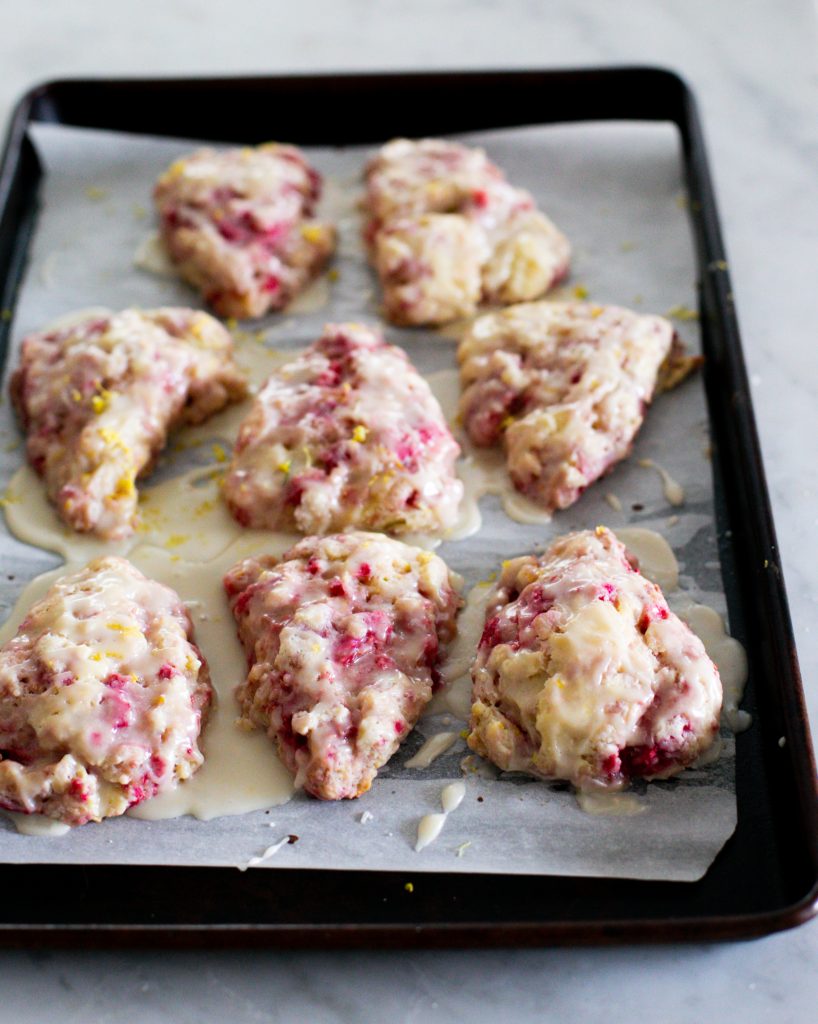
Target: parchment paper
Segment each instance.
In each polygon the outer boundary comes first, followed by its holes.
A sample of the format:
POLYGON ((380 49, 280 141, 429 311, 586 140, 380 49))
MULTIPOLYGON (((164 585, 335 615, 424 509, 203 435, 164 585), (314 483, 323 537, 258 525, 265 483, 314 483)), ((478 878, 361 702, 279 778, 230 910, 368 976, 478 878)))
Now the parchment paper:
MULTIPOLYGON (((568 788, 492 771, 465 774, 466 796, 435 843, 415 854, 414 845, 419 817, 439 810, 442 785, 462 777, 460 766, 467 750, 462 739, 424 771, 403 767, 426 736, 444 728, 457 732, 465 723, 424 719, 364 796, 353 802, 321 803, 301 795, 273 810, 203 822, 187 818, 153 822, 121 818, 79 828, 60 838, 22 836, 0 816, 0 862, 241 865, 290 832, 300 840, 282 847, 264 866, 577 875, 694 881, 703 874, 736 825, 733 744, 727 736, 718 762, 646 787, 647 812, 635 817, 601 817, 582 813, 568 788)), ((463 137, 486 147, 516 185, 525 186, 574 243, 573 271, 567 293, 580 284, 594 301, 619 303, 648 313, 695 306, 693 252, 684 208, 677 134, 671 125, 609 124, 526 128, 463 137)), ((32 135, 46 168, 39 222, 13 325, 15 347, 6 366, 6 379, 21 337, 64 313, 89 306, 201 305, 199 297, 183 284, 135 269, 133 254, 154 224, 150 196, 153 181, 169 162, 190 148, 190 143, 38 125, 32 135)), ((556 534, 604 523, 615 529, 627 524, 655 528, 669 540, 681 565, 681 587, 692 598, 726 612, 716 543, 706 410, 701 380, 696 378, 656 401, 637 440, 633 456, 547 525, 522 525, 507 518, 495 497, 482 500, 483 528, 472 538, 443 544, 437 551, 471 585, 488 577, 502 559, 543 547, 556 534), (669 507, 657 474, 636 464, 639 458, 655 458, 685 487, 684 507, 669 507), (611 493, 621 499, 622 512, 615 511, 604 498, 611 493)), ((314 340, 327 320, 376 320, 379 293, 358 241, 359 223, 350 206, 341 223, 341 244, 328 305, 305 314, 277 314, 257 323, 275 347, 300 347, 314 340)), ((27 580, 59 563, 55 556, 17 542, 3 526, 0 537, 3 566, 0 601, 3 618, 27 580)), ((432 330, 401 330, 386 325, 386 337, 404 346, 422 373, 454 366, 455 343, 432 330)), ((310 158, 346 195, 356 194, 365 150, 311 149, 310 158)), ((4 488, 24 456, 7 398, 0 409, 0 478, 4 488)), ((693 351, 698 349, 698 324, 689 319, 676 325, 693 351)))

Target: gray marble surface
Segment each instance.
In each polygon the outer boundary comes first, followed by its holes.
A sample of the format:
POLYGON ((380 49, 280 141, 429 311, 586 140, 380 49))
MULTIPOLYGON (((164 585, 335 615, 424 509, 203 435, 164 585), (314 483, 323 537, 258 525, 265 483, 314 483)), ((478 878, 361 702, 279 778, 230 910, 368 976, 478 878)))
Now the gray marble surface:
MULTIPOLYGON (((620 62, 664 64, 683 72, 699 95, 705 120, 807 695, 813 721, 818 722, 818 589, 814 540, 818 523, 818 376, 816 251, 818 247, 818 83, 814 8, 805 0, 542 0, 302 0, 297 5, 273 0, 166 0, 162 3, 40 0, 26 4, 0 0, 0 116, 31 82, 63 75, 304 71, 321 69, 563 66, 620 62)), ((818 921, 793 932, 746 944, 642 949, 460 953, 263 954, 46 953, 33 951, 0 952, 0 1022, 187 1022, 309 1020, 316 1022, 550 1020, 575 1024, 650 1012, 667 1024, 720 1019, 801 1024, 813 1021, 818 1000, 818 921)))

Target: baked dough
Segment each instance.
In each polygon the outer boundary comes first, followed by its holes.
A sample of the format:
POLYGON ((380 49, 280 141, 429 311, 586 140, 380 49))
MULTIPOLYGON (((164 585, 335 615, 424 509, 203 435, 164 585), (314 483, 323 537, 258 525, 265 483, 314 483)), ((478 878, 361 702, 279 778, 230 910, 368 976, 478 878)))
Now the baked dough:
POLYGON ((509 184, 500 169, 490 162, 483 150, 439 139, 396 139, 385 145, 366 166, 366 240, 383 288, 386 316, 397 324, 438 324, 474 314, 479 302, 510 303, 536 299, 567 275, 571 251, 567 239, 536 207, 530 194, 509 184))
POLYGON ((669 609, 660 588, 640 575, 636 561, 610 530, 602 528, 569 534, 556 540, 541 557, 526 556, 505 562, 487 607, 485 626, 472 670, 473 697, 468 744, 503 770, 521 771, 541 778, 566 780, 581 788, 618 788, 634 777, 667 778, 680 772, 711 746, 718 732, 723 692, 718 671, 698 637, 669 609))
POLYGON ((159 178, 154 193, 164 244, 182 276, 201 292, 206 300, 221 316, 256 317, 284 307, 322 267, 335 247, 335 227, 314 217, 322 186, 321 177, 296 147, 276 144, 217 151, 206 147, 175 161, 159 178))
POLYGON ((320 339, 291 362, 278 369, 263 386, 240 430, 223 490, 233 515, 243 526, 325 533, 351 526, 397 533, 444 530, 454 525, 464 488, 453 469, 460 450, 427 383, 414 369, 403 350, 385 343, 378 329, 360 324, 329 324, 320 339))
MULTIPOLYGON (((654 394, 660 370, 681 347, 670 322, 658 316, 640 315, 616 306, 544 301, 518 305, 478 318, 463 337, 458 350, 462 390, 459 414, 469 438, 478 446, 503 445, 514 487, 548 511, 565 508, 574 503, 588 486, 628 455, 654 394)), ((696 362, 687 359, 685 373, 677 372, 675 384, 696 362)))
POLYGON ((10 381, 11 395, 27 435, 27 456, 34 470, 44 478, 48 495, 63 520, 76 531, 90 532, 107 539, 122 539, 134 531, 137 502, 135 482, 164 446, 169 429, 185 423, 199 423, 246 394, 246 384, 234 361, 232 337, 219 322, 207 314, 179 307, 144 311, 129 309, 116 314, 88 317, 66 327, 29 335, 22 343, 20 362, 10 381))
POLYGON ((299 786, 321 799, 353 798, 368 790, 379 768, 386 763, 411 730, 433 693, 443 646, 454 636, 459 599, 454 579, 439 556, 378 534, 355 532, 324 537, 306 537, 278 560, 272 556, 243 560, 226 575, 224 583, 249 661, 249 674, 237 693, 246 720, 266 731, 299 786))
POLYGON ((121 814, 130 806, 171 789, 192 775, 204 761, 197 743, 212 694, 208 668, 193 639, 193 629, 186 609, 172 589, 147 579, 124 558, 106 556, 57 581, 31 609, 14 637, 0 649, 0 808, 26 813, 37 813, 75 825, 121 814))

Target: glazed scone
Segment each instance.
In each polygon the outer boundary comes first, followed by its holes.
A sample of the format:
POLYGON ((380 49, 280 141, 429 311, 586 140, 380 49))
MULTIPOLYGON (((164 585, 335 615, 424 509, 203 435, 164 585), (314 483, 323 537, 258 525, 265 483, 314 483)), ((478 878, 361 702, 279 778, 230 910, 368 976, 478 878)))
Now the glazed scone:
POLYGON ((146 578, 125 559, 107 556, 57 581, 43 598, 33 606, 14 637, 0 649, 0 807, 17 812, 41 814, 75 825, 123 814, 127 808, 173 788, 194 773, 204 761, 197 742, 212 694, 208 668, 194 641, 192 625, 184 605, 172 590, 146 578))
POLYGON ((159 178, 154 193, 165 247, 183 277, 202 292, 206 301, 222 316, 257 317, 284 307, 322 267, 335 247, 335 228, 330 224, 314 218, 321 191, 322 179, 297 148, 279 143, 220 151, 204 148, 174 162, 159 178))
MULTIPOLYGON (((670 323, 661 317, 637 314, 619 307, 545 301, 519 305, 477 318, 463 338, 458 349, 462 390, 458 414, 470 439, 478 446, 504 445, 510 477, 516 489, 547 510, 563 509, 574 503, 589 485, 627 456, 656 390, 659 373, 681 346, 670 323)), ((686 373, 696 362, 688 359, 686 373)))
POLYGON ((565 236, 537 209, 529 192, 511 186, 483 150, 437 139, 410 140, 397 138, 384 146, 366 166, 366 240, 383 288, 386 316, 397 324, 437 324, 473 314, 481 301, 508 303, 536 299, 567 275, 571 250, 565 236))
POLYGON ((439 556, 378 534, 356 532, 304 539, 277 560, 272 556, 242 560, 225 576, 224 583, 251 669, 236 693, 246 719, 267 732, 299 786, 321 799, 353 798, 368 790, 379 768, 386 763, 410 731, 433 694, 442 650, 455 633, 455 617, 460 603, 454 579, 439 556))
POLYGON ((27 436, 27 456, 34 470, 44 478, 48 496, 63 520, 74 529, 115 540, 133 533, 137 504, 136 480, 163 447, 169 430, 184 423, 199 423, 246 394, 246 383, 234 361, 231 334, 216 320, 205 313, 176 307, 144 311, 130 309, 119 313, 83 319, 70 326, 29 335, 22 343, 19 366, 11 377, 11 394, 27 436))
POLYGON ((473 699, 468 744, 503 770, 518 770, 546 779, 566 780, 581 788, 620 787, 633 777, 664 778, 677 774, 711 746, 718 732, 722 698, 721 680, 700 639, 669 609, 660 589, 640 574, 635 560, 610 530, 602 528, 559 537, 541 557, 525 556, 505 563, 488 605, 485 626, 473 668, 473 699))
POLYGON ((223 489, 231 513, 243 526, 325 533, 351 526, 397 533, 444 530, 455 523, 463 488, 453 469, 460 450, 427 383, 414 369, 402 349, 386 344, 378 329, 360 324, 329 324, 319 340, 268 378, 240 429, 223 489))

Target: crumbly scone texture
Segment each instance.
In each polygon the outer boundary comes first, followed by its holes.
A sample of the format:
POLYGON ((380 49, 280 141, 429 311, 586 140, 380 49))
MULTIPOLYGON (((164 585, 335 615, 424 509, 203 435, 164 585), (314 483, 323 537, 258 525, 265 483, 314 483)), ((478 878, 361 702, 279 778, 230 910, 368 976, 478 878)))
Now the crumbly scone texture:
POLYGON ((69 326, 26 336, 22 344, 19 364, 10 381, 11 395, 27 436, 27 456, 34 470, 44 478, 48 496, 63 520, 75 530, 110 539, 126 538, 134 530, 138 498, 135 483, 165 444, 169 429, 184 423, 198 423, 246 394, 246 383, 233 359, 233 341, 228 331, 210 315, 181 307, 142 311, 130 309, 115 314, 89 317, 69 326))
POLYGON ((74 826, 123 814, 127 808, 173 788, 194 773, 204 761, 197 743, 212 693, 207 665, 194 641, 192 623, 176 592, 146 577, 122 557, 104 557, 57 581, 43 598, 33 606, 13 638, 0 649, 0 807, 11 811, 42 814, 74 826))
POLYGON ((335 227, 314 217, 322 186, 322 178, 295 146, 271 144, 220 151, 205 147, 175 161, 158 179, 154 193, 163 241, 180 274, 203 294, 205 299, 219 315, 242 318, 257 317, 282 308, 316 275, 332 253, 335 243, 335 227))
POLYGON ((682 771, 711 745, 718 732, 722 698, 721 680, 700 639, 669 609, 660 588, 640 575, 635 560, 609 529, 602 527, 559 537, 541 557, 524 556, 505 563, 488 605, 485 626, 472 670, 473 698, 468 744, 503 770, 521 771, 546 779, 566 780, 581 788, 618 788, 634 777, 666 778, 682 771))
POLYGON ((249 674, 236 693, 246 719, 267 732, 299 786, 321 799, 353 798, 368 790, 379 768, 387 762, 414 725, 434 690, 441 653, 455 632, 455 617, 460 604, 455 580, 439 556, 378 534, 355 532, 322 537, 306 537, 278 560, 270 556, 241 561, 225 576, 224 583, 249 662, 249 674))
POLYGON ((322 337, 297 358, 274 372, 261 390, 240 429, 223 489, 230 511, 242 525, 257 528, 298 530, 309 534, 326 533, 350 526, 396 533, 446 530, 455 523, 464 488, 454 469, 460 449, 429 386, 411 364, 402 349, 385 343, 378 329, 360 324, 327 324, 322 337))
POLYGON ((511 303, 537 299, 567 275, 571 251, 567 239, 535 205, 532 195, 509 184, 501 170, 490 161, 483 150, 439 139, 396 139, 383 146, 366 167, 366 242, 382 285, 386 316, 397 324, 438 324, 474 314, 480 302, 511 303))
MULTIPOLYGON (((617 306, 542 301, 518 305, 477 318, 463 338, 458 349, 462 391, 458 413, 468 435, 477 446, 504 445, 509 473, 515 488, 547 510, 563 509, 574 503, 588 486, 628 455, 657 387, 657 377, 666 360, 681 347, 671 324, 662 317, 637 314, 617 306)), ((695 364, 688 359, 686 373, 695 364)))

